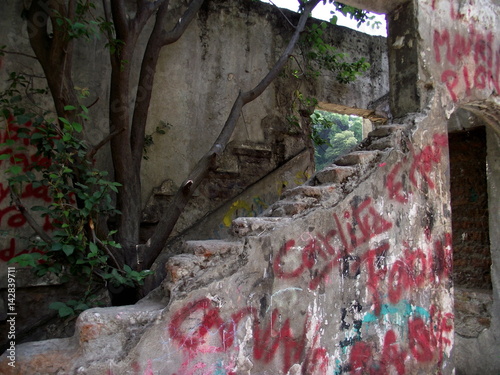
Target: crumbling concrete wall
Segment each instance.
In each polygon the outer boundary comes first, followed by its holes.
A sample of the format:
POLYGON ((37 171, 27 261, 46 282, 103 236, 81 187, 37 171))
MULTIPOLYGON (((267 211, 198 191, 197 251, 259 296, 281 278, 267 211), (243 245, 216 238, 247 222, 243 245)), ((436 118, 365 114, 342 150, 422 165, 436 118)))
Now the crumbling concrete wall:
MULTIPOLYGON (((440 116, 433 121, 446 121, 450 132, 470 130, 470 134, 465 136, 472 141, 473 127, 479 125, 485 128, 486 155, 482 159, 482 165, 485 169, 488 199, 486 216, 486 230, 489 229, 489 239, 483 240, 483 248, 470 248, 467 257, 476 264, 477 269, 484 269, 483 265, 491 264, 490 272, 482 277, 474 276, 464 284, 457 273, 455 292, 456 297, 455 308, 456 327, 454 353, 457 374, 469 374, 496 373, 500 372, 499 341, 500 318, 499 297, 500 255, 498 245, 498 227, 499 213, 497 205, 498 197, 498 138, 500 134, 497 96, 500 91, 499 46, 495 36, 500 26, 499 7, 496 1, 442 1, 419 2, 419 28, 421 37, 428 41, 427 47, 420 52, 421 66, 427 68, 426 72, 421 71, 417 85, 420 89, 421 103, 433 103, 428 99, 437 97, 439 101, 434 101, 440 110, 440 116), (475 282, 483 283, 480 289, 473 288, 475 282)), ((474 227, 460 228, 460 217, 453 226, 455 233, 463 238, 474 235, 474 227)), ((478 179, 473 188, 480 189, 482 182, 478 179)), ((457 262, 464 258, 462 254, 457 254, 457 262)), ((467 171, 467 163, 460 166, 467 171)))
MULTIPOLYGON (((79 317, 76 334, 73 338, 18 346, 16 353, 17 367, 10 373, 36 373, 79 372, 90 374, 339 374, 344 373, 453 374, 456 369, 465 373, 498 373, 499 272, 498 225, 499 152, 497 91, 498 69, 494 36, 499 29, 500 7, 491 1, 414 0, 396 8, 400 2, 385 2, 384 9, 389 10, 389 40, 391 71, 391 104, 397 123, 376 128, 358 148, 315 175, 304 185, 290 190, 258 218, 240 218, 233 221, 233 236, 223 241, 191 241, 185 243, 184 254, 172 257, 167 264, 168 276, 157 291, 134 307, 88 310, 79 317), (487 125, 488 195, 492 267, 491 271, 493 307, 490 327, 473 340, 455 336, 452 272, 452 228, 448 144, 448 126, 451 115, 461 107, 478 114, 487 125), (412 72, 399 74, 406 60, 412 72), (403 91, 395 85, 409 85, 403 91), (406 89, 411 95, 402 97, 406 89)), ((370 1, 356 1, 357 6, 370 1)), ((4 355, 2 366, 9 360, 4 355)))
MULTIPOLYGON (((288 41, 293 29, 283 15, 270 5, 251 1, 213 1, 207 1, 200 13, 180 41, 163 52, 158 65, 147 133, 153 135, 154 143, 147 151, 148 160, 143 162, 142 195, 144 206, 142 240, 147 240, 179 184, 186 176, 201 155, 209 149, 223 125, 238 91, 248 89, 259 81, 273 64, 288 41), (164 136, 153 133, 161 121, 170 124, 164 136)), ((338 84, 332 74, 326 72, 317 80, 302 80, 285 73, 256 101, 245 107, 233 138, 216 168, 198 190, 176 227, 174 235, 182 233, 212 212, 211 221, 201 221, 200 226, 190 231, 207 238, 223 238, 233 217, 260 213, 279 197, 283 191, 305 182, 314 173, 308 149, 310 141, 299 128, 287 122, 286 117, 291 114, 296 90, 302 90, 305 95, 314 95, 320 100, 363 109, 388 92, 388 69, 385 38, 371 36, 341 27, 331 27, 325 34, 334 46, 350 55, 350 60, 365 57, 372 68, 351 85, 338 84), (252 192, 244 192, 252 185, 252 192)), ((107 113, 109 73, 106 69, 108 59, 102 39, 78 43, 75 61, 75 83, 79 88, 89 88, 90 96, 83 104, 89 105, 98 99, 91 109, 97 126, 85 132, 89 142, 95 144, 107 135, 107 113)), ((26 250, 21 237, 31 235, 31 230, 22 215, 11 204, 6 181, 3 175, 0 181, 0 226, 9 233, 0 239, 0 286, 5 288, 7 261, 26 250)), ((22 17, 23 2, 10 0, 1 3, 0 45, 8 45, 7 50, 32 55, 22 17)), ((1 88, 10 71, 26 72, 33 76, 42 76, 40 68, 33 58, 16 54, 0 56, 1 88)), ((41 288, 22 289, 41 285, 19 272, 19 293, 27 307, 39 299, 57 300, 52 291, 41 288)), ((22 193, 23 199, 32 199, 26 204, 41 205, 51 201, 46 187, 34 188, 28 183, 22 193)), ((20 316, 18 323, 19 341, 25 334, 33 334, 32 316, 23 323, 20 316)), ((99 166, 108 170, 111 162, 104 147, 97 157, 99 166)), ((6 304, 0 303, 1 329, 6 328, 6 304)), ((45 321, 57 312, 51 310, 38 314, 36 321, 45 321)), ((28 148, 18 154, 29 161, 35 151, 28 148)), ((296 13, 284 10, 291 23, 298 21, 296 13)), ((301 61, 302 49, 296 49, 296 61, 301 61)), ((1 143, 7 138, 5 128, 0 135, 1 143)), ((45 285, 58 284, 57 280, 46 280, 45 285)), ((43 229, 50 230, 50 224, 45 220, 43 229)), ((43 85, 43 80, 35 80, 36 85, 43 85)), ((3 289, 1 302, 7 297, 3 289)))

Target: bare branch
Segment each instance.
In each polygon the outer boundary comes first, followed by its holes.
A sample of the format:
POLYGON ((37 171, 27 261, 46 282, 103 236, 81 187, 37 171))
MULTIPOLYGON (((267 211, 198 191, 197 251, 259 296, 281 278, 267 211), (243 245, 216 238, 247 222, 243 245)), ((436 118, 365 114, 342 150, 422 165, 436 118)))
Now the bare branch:
POLYGON ((86 160, 91 160, 99 150, 101 148, 110 141, 113 137, 122 132, 126 129, 124 127, 113 132, 100 141, 97 145, 93 146, 87 153, 85 157, 86 160))
POLYGON ((34 59, 38 60, 39 59, 35 56, 27 54, 20 52, 10 51, 6 50, 2 50, 1 53, 11 54, 23 56, 34 59))
MULTIPOLYGON (((104 12, 104 16, 107 23, 112 23, 112 16, 109 0, 102 0, 103 8, 104 12)), ((106 28, 107 35, 108 41, 111 41, 113 38, 112 32, 110 28, 106 28)))
POLYGON ((29 212, 21 201, 18 195, 11 189, 10 193, 17 208, 19 210, 30 226, 41 239, 47 243, 53 243, 52 239, 43 229, 36 221, 33 217, 29 212))
POLYGON ((115 30, 116 30, 116 35, 118 39, 125 41, 127 38, 129 30, 129 26, 128 19, 126 12, 126 8, 124 0, 112 0, 111 3, 111 13, 113 17, 115 30))
POLYGON ((194 18, 203 4, 204 0, 192 0, 188 7, 177 23, 171 31, 169 32, 164 31, 162 38, 163 40, 162 44, 165 45, 171 44, 178 40, 182 35, 191 22, 194 18))
POLYGON ((294 28, 296 27, 284 13, 281 8, 280 8, 271 0, 268 1, 282 14, 282 15, 290 25, 294 28))
POLYGON ((116 267, 120 270, 123 270, 123 264, 119 262, 118 261, 111 250, 96 236, 94 228, 94 223, 93 225, 92 220, 89 224, 89 225, 93 239, 94 244, 95 243, 97 242, 101 247, 108 255, 111 259, 116 267))

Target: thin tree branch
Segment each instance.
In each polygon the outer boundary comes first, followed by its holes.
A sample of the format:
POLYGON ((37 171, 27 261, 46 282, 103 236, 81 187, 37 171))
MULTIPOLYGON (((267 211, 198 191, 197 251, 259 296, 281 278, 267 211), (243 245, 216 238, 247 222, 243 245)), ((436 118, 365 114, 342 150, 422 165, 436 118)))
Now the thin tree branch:
POLYGON ((171 44, 178 40, 182 35, 191 22, 194 18, 203 4, 204 0, 192 0, 188 6, 188 7, 177 23, 172 30, 168 32, 164 31, 162 38, 162 45, 166 45, 171 44))
MULTIPOLYGON (((108 24, 112 24, 112 15, 109 0, 102 0, 104 14, 105 20, 108 24)), ((110 43, 113 39, 111 28, 106 28, 107 38, 110 43)))
POLYGON ((121 128, 113 132, 100 141, 97 145, 93 146, 87 153, 85 157, 86 160, 91 160, 99 150, 101 148, 106 144, 109 143, 112 138, 125 130, 125 128, 121 128))
POLYGON ((120 270, 123 270, 123 264, 119 263, 118 261, 111 250, 97 237, 95 231, 93 222, 91 221, 89 224, 94 244, 96 242, 101 246, 111 259, 116 267, 120 270))
POLYGON ((116 37, 124 42, 127 38, 129 29, 129 23, 127 17, 126 10, 126 6, 124 0, 111 0, 111 13, 113 17, 115 32, 116 30, 116 37))
POLYGON ((139 172, 142 159, 142 155, 144 143, 147 117, 152 95, 153 83, 155 75, 155 68, 157 64, 162 46, 162 42, 161 38, 164 28, 165 21, 168 13, 169 0, 167 0, 162 3, 157 12, 154 26, 149 38, 143 57, 137 89, 136 98, 132 120, 131 135, 131 142, 132 156, 134 161, 138 166, 139 172))
POLYGON ((3 53, 7 54, 11 54, 23 56, 34 59, 38 60, 39 59, 35 56, 27 54, 20 52, 11 51, 5 50, 1 50, 0 53, 3 54, 3 53))
POLYGON ((284 13, 281 8, 280 8, 271 0, 268 1, 282 14, 282 15, 289 24, 294 28, 296 27, 284 13))
POLYGON ((26 208, 17 194, 11 189, 10 193, 17 208, 19 210, 30 226, 40 238, 44 241, 49 244, 53 242, 52 238, 50 237, 36 221, 26 208))

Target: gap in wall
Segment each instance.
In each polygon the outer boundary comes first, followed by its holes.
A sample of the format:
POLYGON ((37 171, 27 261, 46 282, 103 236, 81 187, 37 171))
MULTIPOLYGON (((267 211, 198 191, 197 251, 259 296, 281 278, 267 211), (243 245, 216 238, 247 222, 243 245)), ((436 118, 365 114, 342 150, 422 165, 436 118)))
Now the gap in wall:
MULTIPOLYGON (((490 327, 492 298, 491 264, 492 260, 490 250, 487 182, 486 147, 486 132, 484 126, 478 126, 468 123, 462 131, 449 132, 450 169, 453 246, 453 273, 455 309, 455 333, 463 337, 473 338, 478 336, 485 329, 490 327)), ((457 115, 463 119, 471 118, 468 113, 460 113, 457 115)))

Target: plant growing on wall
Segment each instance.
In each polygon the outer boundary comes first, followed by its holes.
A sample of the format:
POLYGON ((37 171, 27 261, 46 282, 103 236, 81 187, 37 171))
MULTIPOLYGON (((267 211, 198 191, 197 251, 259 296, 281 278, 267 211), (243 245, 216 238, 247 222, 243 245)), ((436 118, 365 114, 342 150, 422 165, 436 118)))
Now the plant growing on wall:
MULTIPOLYGON (((149 1, 102 0, 102 13, 91 0, 28 0, 24 14, 30 42, 36 59, 43 69, 56 116, 50 120, 45 112, 34 121, 35 126, 23 134, 38 147, 38 154, 52 161, 48 166, 37 165, 34 170, 18 169, 16 158, 10 158, 13 164, 10 170, 15 204, 32 225, 46 251, 44 259, 39 255, 27 255, 17 260, 32 264, 41 259, 43 267, 51 271, 59 271, 75 268, 80 273, 136 288, 162 250, 178 219, 193 193, 213 167, 229 141, 244 106, 259 97, 280 73, 288 61, 304 30, 310 13, 321 0, 298 1, 301 16, 287 45, 272 67, 255 86, 241 91, 235 99, 219 137, 183 182, 151 237, 145 242, 140 242, 139 233, 141 217, 141 164, 151 138, 145 131, 156 68, 161 51, 177 41, 183 34, 202 6, 204 0, 174 1, 165 0, 149 1), (101 33, 106 36, 111 73, 109 88, 108 135, 90 145, 82 134, 93 125, 87 114, 92 109, 81 105, 81 97, 88 95, 88 90, 75 86, 73 64, 76 43, 101 33), (15 185, 34 180, 49 187, 53 202, 44 214, 51 216, 56 229, 50 236, 39 227, 20 197, 15 195, 15 185), (109 144, 113 166, 113 182, 107 181, 103 173, 95 169, 92 163, 101 147, 109 144), (131 85, 133 70, 132 61, 141 60, 137 86, 131 85), (147 43, 142 53, 138 46, 139 37, 147 34, 147 43), (114 215, 113 228, 109 227, 108 215, 114 215)), ((10 125, 23 126, 31 113, 14 107, 19 93, 13 93, 6 103, 4 114, 10 125)), ((130 302, 147 292, 147 288, 135 294, 130 302)), ((355 16, 362 20, 367 15, 363 12, 355 16)), ((356 73, 347 72, 347 80, 356 73)), ((319 35, 315 35, 315 42, 319 43, 319 35)), ((12 52, 8 46, 3 53, 12 52)))

